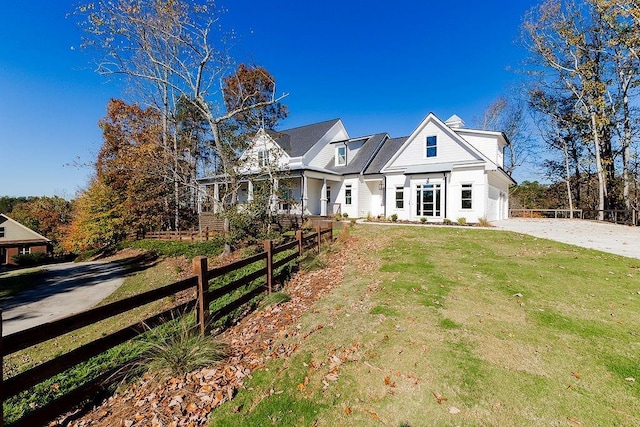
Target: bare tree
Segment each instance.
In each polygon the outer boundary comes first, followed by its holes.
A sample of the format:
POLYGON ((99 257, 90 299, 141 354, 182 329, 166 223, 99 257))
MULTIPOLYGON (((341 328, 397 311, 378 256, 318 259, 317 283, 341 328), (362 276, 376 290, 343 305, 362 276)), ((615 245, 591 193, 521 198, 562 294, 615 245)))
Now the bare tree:
POLYGON ((546 71, 552 73, 551 78, 559 82, 575 99, 575 104, 583 116, 589 117, 598 181, 598 208, 600 212, 599 218, 603 220, 603 211, 612 205, 610 187, 614 173, 614 162, 611 137, 610 118, 612 111, 606 77, 605 34, 603 30, 603 16, 594 9, 573 1, 547 0, 538 7, 529 12, 524 21, 523 28, 527 45, 537 62, 546 71))
MULTIPOLYGON (((285 96, 276 97, 275 83, 272 78, 269 96, 258 96, 254 92, 237 91, 234 95, 234 102, 228 102, 223 91, 222 79, 231 72, 233 61, 227 50, 227 40, 219 25, 219 11, 212 0, 100 0, 77 8, 76 14, 84 18, 82 25, 87 33, 82 45, 96 47, 102 58, 98 63, 97 72, 106 75, 124 75, 151 94, 163 113, 165 131, 162 144, 167 148, 171 147, 175 155, 173 180, 176 187, 179 179, 177 173, 178 139, 174 124, 177 99, 185 100, 191 104, 207 124, 215 152, 230 183, 230 188, 235 189, 237 180, 235 167, 236 153, 228 148, 221 129, 221 125, 239 114, 274 104, 285 96)), ((233 189, 230 202, 234 206, 237 201, 237 193, 233 189)))
POLYGON ((508 98, 504 96, 499 96, 485 111, 482 118, 481 125, 483 130, 503 131, 510 143, 505 149, 505 156, 504 169, 507 174, 511 176, 518 167, 526 163, 529 159, 534 151, 534 140, 531 136, 529 126, 527 120, 527 106, 525 102, 515 97, 508 98))

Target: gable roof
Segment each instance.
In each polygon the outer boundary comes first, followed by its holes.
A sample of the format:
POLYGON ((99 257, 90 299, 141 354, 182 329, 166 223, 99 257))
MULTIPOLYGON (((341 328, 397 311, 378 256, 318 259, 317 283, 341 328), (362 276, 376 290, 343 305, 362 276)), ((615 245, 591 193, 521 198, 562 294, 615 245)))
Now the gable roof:
POLYGON ((406 137, 392 138, 387 139, 382 146, 364 172, 364 174, 376 174, 380 173, 383 167, 400 148, 408 138, 408 136, 404 136, 406 137))
POLYGON ((30 241, 41 241, 50 242, 50 240, 16 221, 4 214, 0 214, 0 227, 5 227, 5 237, 0 238, 0 244, 25 242, 30 241))
POLYGON ((333 119, 327 121, 280 131, 266 131, 282 149, 291 157, 301 157, 308 151, 334 126, 341 120, 339 119, 333 119))
POLYGON ((347 174, 355 174, 363 172, 365 168, 369 165, 375 155, 388 137, 387 133, 380 133, 367 137, 353 138, 346 141, 333 142, 332 144, 355 142, 365 140, 362 146, 358 150, 353 159, 349 160, 346 166, 335 166, 335 156, 332 157, 325 167, 328 170, 346 175, 347 174))
POLYGON ((457 128, 453 129, 439 119, 434 113, 430 112, 426 117, 398 149, 387 162, 382 169, 388 168, 393 163, 429 122, 434 122, 446 133, 463 148, 472 155, 476 159, 493 165, 497 168, 496 164, 456 132, 457 128))

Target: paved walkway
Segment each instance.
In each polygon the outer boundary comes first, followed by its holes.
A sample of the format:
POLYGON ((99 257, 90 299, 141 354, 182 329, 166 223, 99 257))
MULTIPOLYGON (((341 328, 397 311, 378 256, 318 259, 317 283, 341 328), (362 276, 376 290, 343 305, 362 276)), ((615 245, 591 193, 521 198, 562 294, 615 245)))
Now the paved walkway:
POLYGON ((125 267, 117 263, 93 262, 71 263, 55 264, 42 267, 45 271, 42 284, 14 296, 0 303, 3 311, 2 316, 2 334, 6 335, 92 308, 113 292, 122 284, 126 272, 125 267))
POLYGON ((499 229, 517 232, 538 237, 598 250, 628 257, 640 258, 640 227, 635 227, 595 221, 571 219, 530 219, 515 218, 491 223, 499 229))

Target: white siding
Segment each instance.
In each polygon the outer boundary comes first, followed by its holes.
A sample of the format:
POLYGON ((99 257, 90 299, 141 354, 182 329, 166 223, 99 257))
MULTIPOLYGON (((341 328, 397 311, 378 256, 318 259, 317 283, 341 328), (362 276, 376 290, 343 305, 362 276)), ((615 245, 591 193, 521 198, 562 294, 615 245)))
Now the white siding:
POLYGON ((335 155, 335 147, 329 143, 331 142, 349 139, 348 134, 341 121, 339 121, 305 154, 304 159, 305 164, 316 167, 324 168, 335 155))
POLYGON ((361 176, 358 181, 358 217, 364 218, 369 214, 371 214, 371 207, 372 193, 368 183, 364 181, 363 177, 361 176))
POLYGON ((494 163, 501 167, 502 167, 502 163, 501 156, 499 156, 498 152, 503 150, 499 150, 499 145, 497 137, 489 135, 477 135, 479 134, 472 135, 465 133, 462 136, 466 141, 494 163))
POLYGON ((278 165, 279 168, 284 168, 288 163, 289 156, 273 141, 273 139, 260 130, 254 138, 249 147, 240 157, 240 165, 239 172, 241 174, 250 174, 259 172, 262 168, 258 165, 258 151, 269 151, 269 161, 271 165, 278 165))
MULTIPOLYGON (((357 218, 358 216, 359 186, 359 182, 358 177, 352 177, 346 178, 346 176, 344 180, 340 186, 339 191, 337 198, 337 203, 341 203, 341 209, 342 213, 347 213, 350 218, 357 218), (347 185, 351 185, 352 193, 352 205, 346 205, 345 200, 345 190, 347 185)), ((332 193, 334 190, 332 185, 332 187, 332 193)))
POLYGON ((413 139, 409 140, 405 148, 389 167, 389 169, 400 167, 405 167, 414 165, 453 162, 460 162, 478 160, 468 149, 452 138, 451 134, 443 129, 440 125, 430 120, 415 136, 413 139), (437 156, 426 158, 426 137, 434 135, 437 137, 437 156))
POLYGON ((398 219, 409 220, 410 204, 410 194, 409 187, 410 183, 406 176, 402 174, 389 174, 387 177, 385 199, 386 197, 386 210, 387 218, 394 214, 398 215, 398 219), (404 206, 401 210, 396 208, 395 197, 396 187, 404 187, 404 206))
POLYGON ((307 208, 311 215, 319 215, 321 211, 321 204, 320 196, 322 188, 322 181, 317 179, 307 179, 307 189, 308 193, 307 208))
POLYGON ((486 216, 486 202, 485 195, 487 191, 486 176, 484 169, 480 168, 468 168, 466 169, 456 169, 451 173, 450 180, 448 187, 448 202, 447 217, 453 221, 457 221, 458 218, 465 218, 467 222, 473 223, 478 221, 478 218, 486 216), (462 184, 472 184, 472 209, 462 209, 462 184))

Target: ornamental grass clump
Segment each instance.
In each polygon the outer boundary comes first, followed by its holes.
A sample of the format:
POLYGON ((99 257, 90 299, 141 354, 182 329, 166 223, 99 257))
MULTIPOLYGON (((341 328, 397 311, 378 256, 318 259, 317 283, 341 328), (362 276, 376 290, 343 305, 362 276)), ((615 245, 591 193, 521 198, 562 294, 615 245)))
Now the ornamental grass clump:
POLYGON ((148 346, 141 357, 140 366, 159 379, 173 377, 180 377, 190 372, 210 366, 227 357, 227 350, 225 345, 208 335, 202 336, 191 315, 186 315, 167 323, 163 326, 150 331, 146 341, 148 346))

